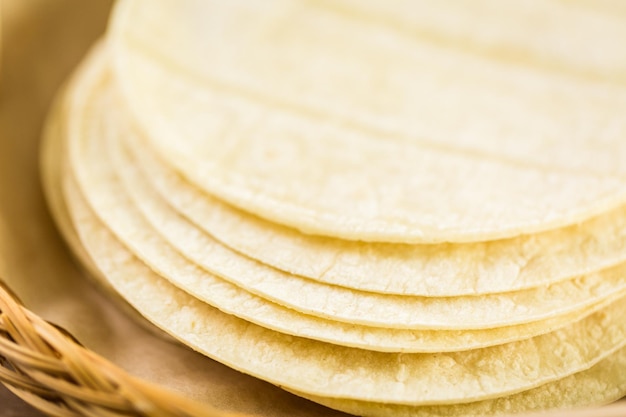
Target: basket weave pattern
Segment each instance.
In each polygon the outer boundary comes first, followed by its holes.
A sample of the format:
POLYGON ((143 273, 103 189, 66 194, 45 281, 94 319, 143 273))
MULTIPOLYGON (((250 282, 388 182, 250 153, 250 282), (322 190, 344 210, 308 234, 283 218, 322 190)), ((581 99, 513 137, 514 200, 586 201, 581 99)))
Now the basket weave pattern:
POLYGON ((0 380, 9 390, 36 408, 49 415, 66 417, 91 416, 109 417, 122 415, 135 416, 169 416, 184 417, 189 416, 230 417, 243 416, 240 414, 224 413, 196 403, 130 376, 126 372, 84 347, 65 330, 44 320, 22 306, 15 294, 0 280, 0 380))

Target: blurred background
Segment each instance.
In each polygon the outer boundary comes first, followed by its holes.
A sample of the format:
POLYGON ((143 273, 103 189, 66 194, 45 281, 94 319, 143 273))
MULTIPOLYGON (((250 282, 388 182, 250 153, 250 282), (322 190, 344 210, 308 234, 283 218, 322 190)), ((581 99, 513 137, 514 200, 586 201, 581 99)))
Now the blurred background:
MULTIPOLYGON (((32 269, 26 272, 44 277, 49 263, 37 250, 41 229, 49 231, 53 226, 46 215, 42 212, 46 210, 38 179, 38 145, 44 118, 56 91, 93 42, 103 33, 111 4, 111 0, 0 0, 0 7, 2 15, 2 50, 0 78, 0 277, 16 276, 12 269, 15 264, 27 260, 32 269), (30 245, 11 245, 17 234, 30 245), (19 186, 19 193, 14 192, 19 186)), ((17 398, 0 384, 0 417, 20 417, 43 416, 17 398)), ((28 306, 41 304, 47 294, 41 294, 42 300, 33 295, 24 300, 28 306)), ((27 284, 8 280, 19 295, 23 294, 19 287, 27 284)))

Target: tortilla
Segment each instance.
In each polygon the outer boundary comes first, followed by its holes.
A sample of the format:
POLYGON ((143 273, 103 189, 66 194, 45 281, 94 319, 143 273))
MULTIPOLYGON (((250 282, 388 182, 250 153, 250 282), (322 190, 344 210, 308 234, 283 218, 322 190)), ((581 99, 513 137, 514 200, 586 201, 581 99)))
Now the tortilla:
MULTIPOLYGON (((66 202, 75 228, 88 253, 116 290, 145 317, 170 334, 208 356, 237 369, 279 385, 308 395, 412 405, 466 402, 496 397, 532 388, 586 369, 621 347, 626 341, 626 323, 621 319, 625 313, 626 304, 621 300, 573 325, 529 340, 464 352, 440 353, 382 353, 327 344, 272 331, 221 312, 171 285, 138 260, 120 244, 89 208, 70 177, 63 183, 66 202)), ((82 115, 76 112, 82 95, 101 94, 107 78, 102 79, 106 55, 96 53, 80 68, 68 97, 69 120, 75 120, 82 115)), ((75 124, 67 126, 70 141, 76 133, 75 124)))
POLYGON ((72 222, 66 209, 60 189, 63 163, 61 157, 65 152, 64 143, 61 139, 65 133, 65 125, 63 115, 65 111, 64 94, 63 90, 58 93, 46 119, 41 148, 41 180, 47 203, 56 224, 67 243, 71 247, 80 264, 88 271, 87 276, 93 277, 95 281, 110 287, 107 281, 102 277, 100 272, 84 249, 74 230, 72 222))
MULTIPOLYGON (((527 338, 546 333, 582 319, 608 304, 608 299, 584 309, 550 319, 522 325, 476 331, 460 331, 398 330, 355 325, 321 319, 301 314, 250 294, 192 265, 157 237, 151 237, 138 244, 137 242, 127 245, 147 261, 149 265, 176 286, 225 312, 270 329, 340 345, 355 347, 378 351, 409 352, 442 352, 466 350, 506 343, 527 338)), ((135 213, 136 209, 125 204, 119 199, 125 194, 122 189, 117 195, 118 206, 122 207, 127 217, 125 224, 118 223, 114 228, 118 234, 125 235, 124 231, 137 238, 142 235, 136 231, 145 221, 135 213)))
MULTIPOLYGON (((431 298, 381 295, 324 285, 319 285, 296 276, 290 276, 246 259, 234 252, 226 250, 183 219, 160 201, 148 184, 138 176, 132 160, 123 157, 115 165, 127 188, 127 192, 152 226, 175 247, 192 260, 209 270, 245 288, 260 288, 265 296, 292 308, 333 319, 353 311, 352 316, 341 320, 394 327, 425 326, 430 322, 432 327, 475 326, 487 317, 492 323, 519 322, 546 313, 556 315, 563 311, 572 311, 608 296, 615 297, 624 292, 624 272, 621 267, 543 288, 479 297, 463 297, 431 298), (262 291, 261 276, 273 284, 266 287, 272 292, 262 291), (464 311, 464 318, 455 317, 454 312, 464 311), (376 317, 370 322, 364 321, 371 315, 376 317), (446 317, 452 318, 454 323, 446 323, 446 317), (306 299, 299 301, 303 292, 306 299), (277 290, 285 291, 281 296, 277 290), (391 322, 394 318, 401 323, 391 322), (250 274, 258 279, 252 280, 250 274)), ((109 195, 120 195, 118 191, 108 191, 109 195)))
POLYGON ((159 159, 139 135, 129 135, 124 143, 133 155, 133 162, 142 169, 144 179, 175 209, 223 244, 254 259, 285 271, 321 282, 366 291, 404 295, 433 296, 452 296, 475 295, 518 290, 547 285, 610 267, 626 261, 626 207, 621 207, 591 220, 562 229, 505 240, 466 244, 412 245, 356 242, 302 234, 292 229, 268 222, 228 205, 208 194, 202 192, 182 178, 159 159))
MULTIPOLYGON (((580 319, 606 304, 612 298, 616 298, 616 294, 589 308, 575 311, 571 314, 558 316, 553 319, 520 326, 511 326, 480 332, 465 331, 447 332, 394 330, 334 322, 303 315, 254 296, 200 269, 182 257, 164 241, 150 232, 150 228, 129 201, 120 185, 116 185, 113 172, 104 172, 85 185, 86 193, 102 204, 98 209, 116 234, 121 237, 127 247, 175 285, 224 311, 268 328, 296 335, 343 345, 382 351, 417 352, 465 350, 519 340, 548 332, 580 319), (107 182, 105 194, 114 199, 106 203, 102 198, 94 195, 107 182)), ((77 148, 85 169, 99 169, 106 171, 109 163, 106 150, 95 145, 77 148)), ((92 133, 82 140, 97 141, 98 134, 92 133)), ((106 107, 115 108, 110 102, 105 101, 106 107)), ((119 137, 116 130, 108 137, 119 137)), ((104 114, 100 108, 94 107, 99 114, 104 114)), ((142 192, 133 195, 142 199, 142 192)), ((116 125, 109 120, 107 126, 116 125)))
MULTIPOLYGON (((510 293, 471 297, 439 298, 393 296, 353 291, 348 289, 323 285, 277 271, 232 252, 193 227, 164 206, 159 204, 143 185, 136 186, 128 193, 150 218, 154 227, 165 233, 167 244, 147 225, 125 200, 124 194, 106 157, 106 149, 100 141, 126 137, 129 131, 118 103, 106 74, 105 60, 99 59, 99 72, 92 81, 88 79, 74 95, 71 106, 69 151, 71 164, 82 191, 95 211, 108 226, 147 263, 156 268, 161 274, 179 282, 186 281, 184 289, 207 300, 214 290, 208 285, 198 286, 204 281, 198 277, 193 285, 185 276, 198 267, 184 259, 168 246, 168 242, 186 256, 207 270, 254 294, 303 313, 352 324, 402 329, 427 329, 465 330, 508 326, 548 319, 586 309, 604 300, 617 298, 626 291, 626 265, 604 272, 567 281, 548 287, 510 293), (150 255, 146 252, 147 244, 150 249, 150 255)), ((121 171, 130 171, 132 164, 120 161, 116 168, 121 171)))
MULTIPOLYGON (((137 259, 120 244, 89 208, 75 185, 67 178, 64 184, 65 198, 76 229, 90 256, 110 282, 136 309, 161 328, 208 356, 237 369, 287 388, 311 395, 402 404, 438 404, 486 399, 531 388, 588 368, 626 343, 626 324, 622 319, 626 304, 621 300, 573 325, 532 339, 466 352, 438 353, 382 353, 327 344, 272 331, 221 312, 169 284, 137 259)), ((81 120, 81 96, 103 95, 106 55, 95 53, 79 71, 69 97, 69 121, 81 120)), ((73 123, 68 126, 69 139, 74 140, 77 126, 73 123)), ((70 158, 74 148, 69 146, 70 158)))
POLYGON ((576 5, 591 11, 599 12, 608 14, 615 17, 626 17, 626 4, 620 0, 571 0, 568 4, 576 5))
POLYGON ((624 23, 626 9, 621 1, 591 1, 585 0, 561 1, 511 0, 504 2, 496 0, 447 0, 432 2, 425 0, 402 0, 391 3, 378 0, 316 0, 316 4, 357 19, 366 20, 371 24, 402 33, 407 37, 418 37, 448 47, 516 65, 557 73, 582 79, 614 82, 621 85, 625 82, 626 56, 621 41, 626 38, 626 27, 624 23), (571 7, 577 3, 585 7, 571 7))
POLYGON ((68 207, 81 240, 104 275, 123 297, 151 322, 198 351, 229 366, 291 390, 317 396, 411 405, 462 403, 498 397, 533 388, 589 368, 621 347, 626 341, 626 324, 622 319, 626 311, 626 304, 623 299, 569 327, 524 341, 464 352, 440 353, 384 353, 332 345, 275 332, 223 313, 179 290, 158 276, 126 250, 96 218, 71 182, 66 180, 64 187, 68 207))
MULTIPOLYGON (((623 369, 626 336, 624 283, 626 270, 616 253, 622 239, 612 232, 607 256, 600 253, 602 234, 589 225, 614 213, 589 220, 595 213, 622 204, 623 195, 608 196, 624 178, 623 149, 615 139, 623 126, 612 118, 623 96, 601 59, 579 62, 592 72, 581 77, 580 68, 570 64, 566 75, 550 65, 569 56, 555 54, 545 63, 531 41, 524 65, 493 55, 479 34, 466 40, 480 51, 455 51, 453 33, 445 46, 405 36, 402 20, 412 16, 376 12, 377 3, 277 0, 262 5, 239 0, 218 6, 214 17, 198 15, 210 2, 154 3, 154 14, 131 0, 119 3, 118 10, 147 10, 135 27, 116 26, 125 19, 113 18, 112 53, 98 49, 82 64, 49 123, 44 169, 53 173, 44 181, 56 217, 79 257, 154 325, 210 358, 321 403, 364 415, 447 415, 488 414, 605 402, 626 392, 623 369), (246 216, 284 217, 286 226, 323 234, 339 225, 328 241, 337 237, 405 242, 467 242, 537 232, 526 238, 510 237, 530 245, 486 265, 511 265, 517 252, 523 266, 542 250, 543 236, 567 236, 576 226, 548 232, 544 230, 584 221, 563 247, 579 244, 581 257, 589 252, 593 261, 587 274, 578 276, 575 264, 547 278, 531 278, 512 291, 518 272, 491 294, 497 274, 488 274, 484 286, 471 288, 471 278, 453 289, 460 297, 431 297, 443 287, 418 295, 401 289, 409 274, 392 282, 390 294, 371 293, 358 288, 373 275, 349 288, 294 275, 231 249, 189 220, 155 190, 145 168, 132 167, 133 160, 163 159, 164 171, 186 176, 198 196, 214 194, 250 211, 246 216), (197 55, 201 50, 188 33, 211 35, 214 28, 225 40, 226 49, 211 41, 216 56, 197 55), (435 96, 432 110, 416 92, 446 84, 455 79, 441 96, 459 97, 450 114, 446 97, 435 96), (388 65, 401 64, 388 85, 373 83, 368 77, 388 65), (465 119, 444 122, 441 114, 454 117, 468 98, 460 93, 478 92, 465 119), (369 101, 376 89, 407 94, 369 101), (371 50, 389 58, 361 66, 371 50), (448 352, 420 352, 421 344, 441 346, 448 352), (405 195, 405 189, 422 184, 425 195, 405 195), (140 36, 165 31, 162 44, 140 36), (389 213, 382 202, 389 196, 399 210, 389 213), (300 165, 296 157, 310 154, 313 165, 300 165), (369 164, 363 179, 355 174, 366 158, 369 164), (419 221, 408 220, 408 210, 418 208, 419 221), (420 68, 427 80, 405 76, 420 68), (188 17, 183 30, 169 20, 188 17), (496 123, 471 116, 502 116, 496 123), (138 120, 143 137, 128 128, 138 120), (142 158, 140 141, 146 144, 150 157, 142 158), (312 67, 303 59, 303 50, 314 59, 312 67), (201 162, 215 150, 218 159, 201 162), (207 68, 205 58, 215 59, 214 68, 207 68), (428 177, 429 164, 441 166, 428 177), (412 124, 417 113, 427 121, 412 124), (400 155, 400 164, 392 164, 392 155, 400 155), (146 126, 163 135, 155 139, 146 126), (309 77, 321 73, 322 83, 309 77), (488 209, 479 214, 478 201, 488 209), (208 21, 218 27, 203 30, 208 21), (345 187, 356 178, 355 189, 345 187), (435 208, 448 204, 440 215, 435 208), (590 107, 595 113, 579 115, 590 107)), ((568 258, 555 249, 536 271, 568 258)), ((450 263, 463 260, 449 256, 462 243, 437 246, 450 263)), ((503 21, 504 35, 497 37, 506 47, 517 40, 503 21)), ((554 34, 573 23, 565 13, 554 34)), ((499 255, 490 242, 483 244, 487 256, 499 255)), ((548 52, 559 37, 544 36, 548 52)), ((431 275, 413 288, 429 289, 431 275)), ((455 273, 437 259, 446 276, 455 273)), ((479 262, 467 268, 480 273, 479 262)), ((360 252, 368 244, 352 243, 360 252)), ((446 0, 432 9, 448 7, 446 0)), ((314 251, 302 256, 315 260, 314 251)))
POLYGON ((622 349, 588 370, 539 387, 531 390, 505 397, 473 403, 444 406, 416 407, 354 401, 350 401, 300 395, 330 407, 357 415, 383 417, 431 417, 442 416, 449 417, 460 416, 467 417, 474 416, 478 417, 495 416, 504 414, 508 416, 521 413, 541 412, 558 409, 564 410, 603 405, 617 400, 626 395, 626 373, 622 372, 626 364, 626 349, 622 349))
MULTIPOLYGON (((258 3, 252 2, 162 1, 155 5, 130 0, 119 2, 113 15, 110 36, 115 73, 130 108, 153 148, 172 166, 200 188, 236 206, 270 220, 310 233, 351 239, 402 242, 482 241, 539 232, 583 221, 626 202, 626 146, 622 140, 626 125, 621 109, 626 106, 626 95, 620 86, 515 65, 445 47, 323 8, 316 3, 286 0, 258 3)), ((572 22, 564 22, 568 34, 576 32, 572 22)), ((610 63, 599 57, 598 67, 604 68, 610 63)))
MULTIPOLYGON (((94 263, 80 241, 69 216, 61 190, 61 180, 65 167, 63 156, 66 152, 63 139, 66 133, 66 124, 63 116, 66 112, 64 99, 65 93, 61 89, 46 118, 41 147, 41 181, 50 212, 58 228, 79 264, 85 271, 84 276, 91 280, 93 284, 111 300, 129 317, 153 334, 168 341, 170 337, 153 326, 144 319, 114 290, 109 282, 94 263)), ((560 328, 560 321, 552 324, 560 328)), ((567 321, 576 320, 575 316, 567 321)))

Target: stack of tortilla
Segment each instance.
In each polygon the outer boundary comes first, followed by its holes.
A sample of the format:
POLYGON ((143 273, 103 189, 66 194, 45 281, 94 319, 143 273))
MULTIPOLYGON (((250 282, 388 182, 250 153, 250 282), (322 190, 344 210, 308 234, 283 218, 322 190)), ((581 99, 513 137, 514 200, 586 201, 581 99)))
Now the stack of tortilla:
POLYGON ((438 416, 493 415, 604 404, 626 395, 626 20, 626 8, 619 2, 536 0, 397 0, 272 0, 268 1, 120 0, 114 10, 106 40, 95 46, 56 102, 46 132, 44 163, 46 185, 53 211, 71 246, 93 273, 155 325, 206 356, 330 407, 364 416, 438 416))

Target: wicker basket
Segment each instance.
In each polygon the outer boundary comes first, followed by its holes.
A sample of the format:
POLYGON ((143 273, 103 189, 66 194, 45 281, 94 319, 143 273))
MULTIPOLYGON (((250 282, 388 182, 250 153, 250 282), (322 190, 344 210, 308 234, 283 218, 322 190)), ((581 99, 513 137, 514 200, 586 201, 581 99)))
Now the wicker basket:
MULTIPOLYGON (((13 393, 44 413, 55 416, 79 416, 94 417, 107 416, 234 416, 242 414, 228 413, 194 401, 132 376, 96 353, 84 347, 66 331, 47 322, 24 306, 6 284, 1 283, 0 291, 0 381, 13 393)), ((29 277, 14 274, 16 270, 4 267, 3 262, 21 252, 36 258, 37 248, 20 252, 3 250, 4 243, 26 246, 40 241, 45 231, 34 231, 32 216, 46 216, 40 191, 33 192, 29 200, 7 202, 6 184, 16 180, 1 175, 19 176, 20 186, 35 188, 38 138, 43 118, 54 92, 90 44, 103 31, 110 0, 54 0, 2 0, 2 7, 22 20, 12 25, 4 25, 5 37, 11 48, 11 56, 2 56, 7 67, 19 61, 16 67, 6 69, 3 82, 12 83, 11 74, 22 74, 24 65, 33 65, 35 69, 29 72, 31 79, 18 81, 33 88, 27 95, 24 110, 27 114, 12 121, 0 120, 11 124, 8 128, 4 123, 2 134, 7 136, 0 152, 0 224, 0 272, 22 294, 20 283, 29 277), (25 230, 21 240, 9 231, 3 234, 3 220, 25 230), (65 47, 61 50, 50 52, 52 37, 65 47), (8 149, 20 155, 2 160, 8 149), (7 160, 15 165, 4 170, 7 160), (23 210, 26 206, 34 207, 31 211, 23 210), (37 60, 43 55, 45 63, 37 60)), ((626 416, 626 403, 618 403, 601 409, 551 413, 550 416, 626 416)), ((45 272, 54 277, 55 272, 45 263, 29 270, 30 277, 45 272)), ((0 404, 0 415, 4 415, 4 404, 0 404)), ((30 257, 19 266, 29 265, 30 257)), ((34 226, 46 225, 47 219, 34 226)))
POLYGON ((236 416, 237 414, 220 412, 205 405, 198 404, 133 377, 100 356, 81 346, 79 342, 65 330, 47 322, 22 306, 6 285, 0 282, 0 379, 13 393, 43 412, 55 416, 111 416, 116 415, 145 416, 224 416, 236 416))

